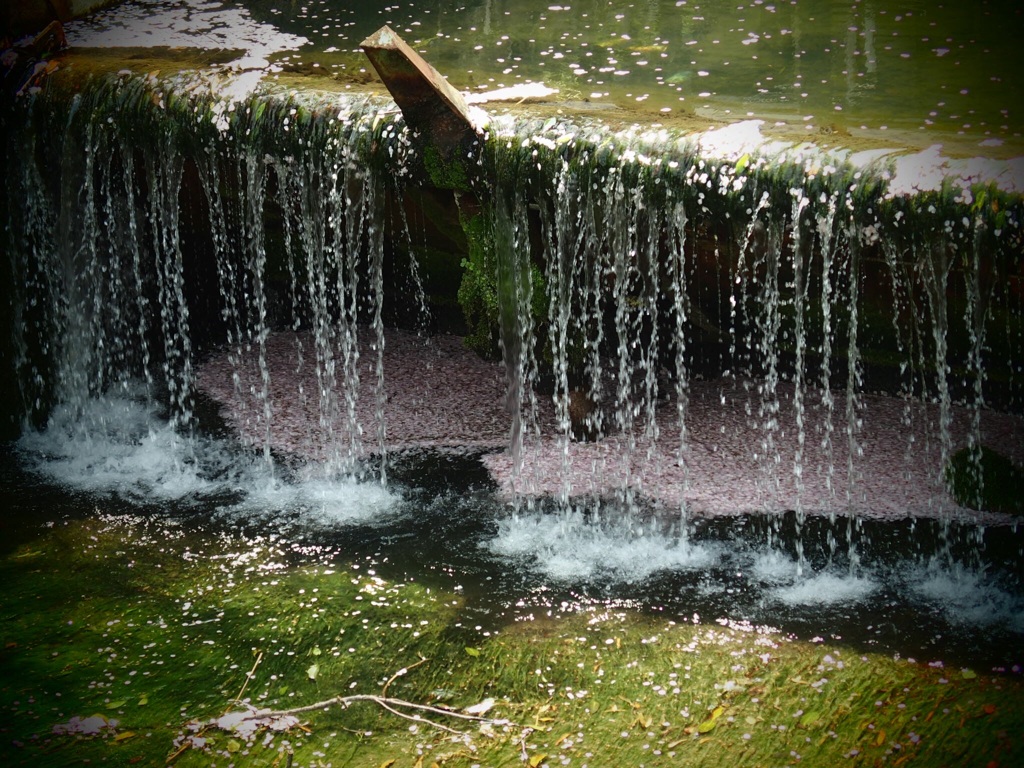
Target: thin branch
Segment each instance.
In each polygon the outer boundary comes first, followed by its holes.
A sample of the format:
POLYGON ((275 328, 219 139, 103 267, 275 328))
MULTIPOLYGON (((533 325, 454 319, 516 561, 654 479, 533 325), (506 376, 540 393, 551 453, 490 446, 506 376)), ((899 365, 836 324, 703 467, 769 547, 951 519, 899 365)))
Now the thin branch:
POLYGON ((192 743, 190 740, 186 739, 175 752, 171 754, 166 758, 165 762, 166 766, 172 763, 186 751, 192 747, 192 743))
POLYGON ((271 718, 291 716, 315 710, 325 709, 335 704, 345 707, 359 701, 369 701, 386 708, 395 707, 403 707, 470 721, 514 724, 504 720, 498 720, 464 713, 448 709, 410 702, 395 698, 371 694, 356 694, 347 696, 338 696, 322 701, 289 709, 255 713, 246 718, 271 718))
MULTIPOLYGON (((264 653, 260 651, 252 668, 247 674, 240 690, 233 700, 236 703, 240 704, 242 695, 248 684, 254 675, 257 668, 261 662, 264 653)), ((230 707, 224 711, 226 715, 230 708, 230 707)))
POLYGON ((426 657, 421 657, 421 659, 417 662, 399 670, 392 675, 383 686, 380 695, 385 698, 386 696, 388 688, 394 680, 408 673, 408 671, 428 661, 426 657))
MULTIPOLYGON (((356 694, 345 696, 337 696, 311 704, 280 710, 260 710, 240 700, 263 655, 261 651, 234 701, 246 707, 246 712, 236 712, 229 725, 219 722, 230 714, 227 710, 219 719, 195 724, 200 727, 200 733, 211 727, 216 727, 222 730, 235 730, 241 722, 253 722, 257 728, 267 727, 279 730, 297 727, 307 730, 294 716, 317 710, 324 710, 334 705, 346 708, 356 702, 366 701, 374 703, 397 717, 429 726, 455 735, 466 736, 464 732, 422 716, 403 711, 407 709, 462 720, 493 725, 517 725, 506 719, 496 719, 408 701, 386 696, 387 689, 397 678, 407 674, 409 670, 427 662, 427 658, 421 657, 419 661, 394 673, 384 684, 380 695, 368 694, 356 694), (276 723, 271 721, 292 718, 292 722, 276 723)), ((186 739, 175 752, 166 759, 168 766, 193 745, 191 739, 186 739)))
POLYGON ((438 729, 457 735, 465 735, 463 732, 440 723, 435 722, 417 715, 411 715, 400 711, 390 706, 384 700, 378 702, 384 709, 401 718, 409 720, 418 723, 423 723, 428 724, 438 729))

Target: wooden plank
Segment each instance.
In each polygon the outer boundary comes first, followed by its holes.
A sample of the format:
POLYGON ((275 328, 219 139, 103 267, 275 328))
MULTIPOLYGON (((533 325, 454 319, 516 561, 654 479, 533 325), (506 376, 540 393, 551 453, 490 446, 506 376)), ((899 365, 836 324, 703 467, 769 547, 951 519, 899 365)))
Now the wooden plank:
POLYGON ((402 112, 406 122, 410 128, 423 134, 428 141, 447 151, 475 132, 464 98, 436 69, 427 62, 388 26, 384 26, 361 43, 362 48, 402 112))

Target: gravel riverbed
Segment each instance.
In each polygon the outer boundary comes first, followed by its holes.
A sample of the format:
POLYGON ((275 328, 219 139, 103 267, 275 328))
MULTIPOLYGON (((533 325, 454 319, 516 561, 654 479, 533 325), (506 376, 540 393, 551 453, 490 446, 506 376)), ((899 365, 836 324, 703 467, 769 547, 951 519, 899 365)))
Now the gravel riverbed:
MULTIPOLYGON (((266 338, 263 368, 256 353, 211 355, 197 371, 198 387, 221 405, 223 416, 244 441, 314 461, 326 461, 340 452, 361 455, 417 448, 482 450, 482 459, 503 495, 564 496, 634 495, 660 508, 677 510, 683 505, 693 515, 727 515, 800 509, 810 514, 851 514, 886 519, 947 516, 991 525, 1015 522, 1006 515, 976 512, 957 506, 942 485, 939 406, 891 396, 860 393, 848 404, 846 391, 832 391, 830 406, 821 389, 805 389, 799 419, 794 384, 781 382, 773 393, 761 394, 756 383, 725 379, 689 382, 684 410, 685 441, 682 437, 676 400, 659 403, 652 424, 637 416, 631 427, 593 442, 574 442, 559 432, 552 397, 538 395, 518 467, 510 448, 510 418, 503 365, 481 360, 454 336, 423 337, 391 329, 385 333, 381 387, 375 339, 363 332, 358 345, 358 385, 332 384, 323 364, 318 379, 314 339, 306 333, 277 332, 266 338)), ((982 410, 980 441, 1024 463, 1024 418, 982 410)), ((973 413, 968 408, 953 406, 947 448, 952 452, 968 444, 973 413)))

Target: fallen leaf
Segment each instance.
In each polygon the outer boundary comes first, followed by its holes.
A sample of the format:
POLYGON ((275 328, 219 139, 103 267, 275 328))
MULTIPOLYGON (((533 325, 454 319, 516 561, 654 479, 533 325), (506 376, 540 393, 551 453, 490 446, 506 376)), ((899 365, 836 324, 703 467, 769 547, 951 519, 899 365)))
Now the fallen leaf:
POLYGON ((316 662, 308 668, 306 672, 309 679, 315 681, 317 677, 319 670, 319 666, 316 662))
POLYGON ((811 710, 804 713, 799 722, 800 726, 807 728, 814 724, 819 718, 821 714, 816 711, 811 710))
POLYGON ((634 727, 639 726, 642 730, 647 730, 651 727, 653 720, 651 717, 643 714, 638 714, 634 719, 631 725, 634 727))
POLYGON ((396 760, 394 759, 388 759, 380 764, 380 768, 391 768, 395 764, 396 760))
POLYGON ((131 731, 125 731, 117 734, 114 738, 114 742, 120 742, 131 738, 135 736, 135 733, 131 731))
POLYGON ((546 760, 547 754, 535 754, 530 758, 529 763, 530 768, 537 768, 546 760))
POLYGON ((975 679, 978 675, 972 670, 964 667, 961 671, 962 678, 966 680, 975 679))
POLYGON ((884 744, 886 740, 886 731, 883 729, 878 732, 874 742, 876 746, 880 746, 884 744))
POLYGON ((995 713, 997 709, 995 705, 991 704, 985 704, 982 708, 983 712, 987 715, 991 715, 995 713))
POLYGON ((465 652, 472 657, 480 657, 480 650, 474 647, 466 647, 465 652))
POLYGON ((491 709, 495 704, 495 700, 492 698, 487 698, 479 703, 465 708, 463 712, 473 715, 482 715, 491 709))
POLYGON ((697 729, 698 733, 703 734, 709 733, 711 731, 716 727, 716 723, 715 719, 708 719, 700 724, 697 729))
POLYGON ((704 734, 709 732, 715 728, 717 719, 721 716, 725 709, 722 705, 717 705, 711 712, 710 717, 699 725, 697 729, 698 733, 704 734))

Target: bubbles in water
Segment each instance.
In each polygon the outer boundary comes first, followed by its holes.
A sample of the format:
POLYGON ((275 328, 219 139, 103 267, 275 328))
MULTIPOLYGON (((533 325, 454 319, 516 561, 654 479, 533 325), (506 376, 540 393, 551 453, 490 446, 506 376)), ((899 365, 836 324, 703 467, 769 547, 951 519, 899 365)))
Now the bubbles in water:
POLYGON ((774 588, 769 593, 773 598, 789 606, 804 605, 829 605, 864 601, 877 588, 877 584, 869 578, 833 573, 820 573, 799 578, 791 584, 774 588))
POLYGON ((286 476, 255 453, 244 450, 233 443, 202 435, 190 436, 179 433, 159 415, 151 402, 126 396, 90 399, 79 412, 63 406, 55 411, 46 430, 27 432, 17 443, 28 468, 68 488, 140 502, 202 504, 214 498, 222 505, 221 514, 229 517, 263 515, 299 515, 307 524, 328 525, 371 521, 393 510, 397 495, 375 483, 361 483, 349 477, 324 477, 320 467, 286 476))
POLYGON ((300 515, 302 524, 323 527, 367 523, 385 519, 394 511, 397 500, 395 493, 375 483, 362 483, 347 477, 332 479, 309 479, 290 482, 267 476, 254 484, 240 503, 226 509, 225 515, 247 518, 260 513, 272 516, 285 512, 300 515))
POLYGON ((27 432, 19 441, 19 446, 29 465, 35 471, 71 488, 144 500, 177 500, 192 494, 211 492, 232 484, 226 479, 215 479, 228 465, 214 466, 202 461, 203 444, 185 439, 168 424, 158 418, 152 403, 130 396, 85 400, 80 409, 62 405, 56 408, 45 431, 27 432))
POLYGON ((909 590, 930 603, 950 621, 959 625, 978 626, 1004 625, 1014 633, 1024 633, 1024 601, 1020 595, 1011 593, 984 572, 959 565, 946 568, 933 560, 927 565, 916 568, 908 575, 909 590))
POLYGON ((612 515, 604 519, 577 509, 552 513, 536 512, 521 514, 499 521, 497 534, 484 545, 489 551, 540 571, 545 576, 557 582, 609 581, 619 583, 641 581, 660 571, 705 569, 719 561, 718 545, 691 543, 676 531, 660 531, 654 526, 646 526, 629 515, 612 515))

